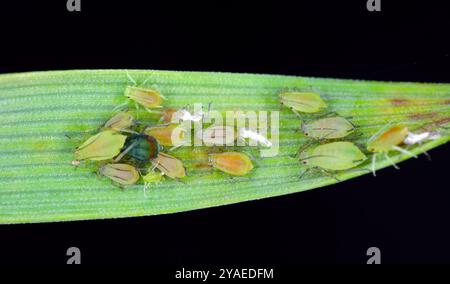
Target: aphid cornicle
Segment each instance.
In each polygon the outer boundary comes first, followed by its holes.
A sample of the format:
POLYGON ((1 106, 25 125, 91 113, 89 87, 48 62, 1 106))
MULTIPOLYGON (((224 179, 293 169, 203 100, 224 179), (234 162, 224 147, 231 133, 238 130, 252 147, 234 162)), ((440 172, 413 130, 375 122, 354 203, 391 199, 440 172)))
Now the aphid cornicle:
POLYGON ((300 116, 299 112, 304 113, 316 113, 322 110, 327 107, 325 102, 318 93, 312 92, 305 92, 293 91, 291 92, 283 92, 279 94, 280 102, 283 106, 284 105, 289 108, 295 113, 300 116))
POLYGON ((153 137, 158 141, 161 146, 179 146, 183 144, 185 137, 186 130, 182 128, 177 124, 171 124, 167 125, 160 125, 148 127, 144 130, 144 133, 153 137))
POLYGON ((116 158, 116 162, 120 160, 125 154, 133 158, 137 161, 141 163, 149 161, 157 157, 160 150, 160 146, 158 142, 154 137, 144 134, 133 134, 126 138, 125 144, 122 149, 122 153, 116 158))
POLYGON ((174 179, 178 179, 182 178, 186 176, 186 171, 184 166, 181 160, 167 154, 160 152, 158 155, 152 162, 155 166, 158 169, 167 176, 174 179))
POLYGON ((102 175, 107 177, 117 184, 121 186, 132 185, 136 183, 139 179, 140 175, 137 169, 131 165, 125 164, 107 164, 103 166, 99 170, 102 175))
POLYGON ((302 123, 301 128, 304 135, 318 140, 325 139, 336 139, 343 138, 351 134, 355 130, 355 126, 351 122, 346 119, 342 117, 332 117, 328 118, 324 118, 316 120, 312 122, 306 123, 302 123))
POLYGON ((346 170, 354 168, 364 162, 367 158, 366 156, 357 146, 350 142, 332 142, 307 149, 300 154, 300 161, 305 165, 318 168, 325 170, 336 171, 346 170))
POLYGON ((125 143, 127 136, 121 134, 113 130, 104 130, 86 140, 83 144, 76 149, 75 153, 75 157, 77 161, 84 160, 89 160, 98 161, 111 159, 118 155, 125 143))
POLYGON ((224 172, 234 176, 243 176, 249 173, 253 168, 253 164, 250 158, 246 154, 238 152, 225 152, 221 153, 208 154, 210 155, 208 157, 210 166, 211 166, 224 172))
POLYGON ((391 151, 395 150, 413 157, 417 158, 417 156, 406 150, 398 146, 403 144, 405 140, 408 136, 409 132, 407 127, 403 125, 395 125, 386 130, 376 134, 371 138, 369 140, 367 147, 368 151, 374 153, 372 157, 372 171, 374 176, 376 176, 376 159, 377 155, 382 153, 389 162, 397 169, 400 169, 389 156, 388 153, 391 151))

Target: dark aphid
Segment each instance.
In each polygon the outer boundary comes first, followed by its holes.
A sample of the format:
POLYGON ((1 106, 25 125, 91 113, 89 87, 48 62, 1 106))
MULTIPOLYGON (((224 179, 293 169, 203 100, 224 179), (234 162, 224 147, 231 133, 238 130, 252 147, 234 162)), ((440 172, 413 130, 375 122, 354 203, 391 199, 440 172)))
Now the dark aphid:
POLYGON ((144 134, 133 134, 127 138, 124 146, 122 149, 122 153, 116 158, 116 162, 121 159, 125 155, 127 155, 139 162, 142 163, 152 160, 157 157, 160 150, 160 145, 154 137, 144 134))
POLYGON ((330 117, 316 120, 312 122, 302 124, 301 129, 305 136, 320 140, 323 139, 337 139, 346 137, 350 134, 355 130, 355 126, 351 122, 346 119, 342 117, 330 117))

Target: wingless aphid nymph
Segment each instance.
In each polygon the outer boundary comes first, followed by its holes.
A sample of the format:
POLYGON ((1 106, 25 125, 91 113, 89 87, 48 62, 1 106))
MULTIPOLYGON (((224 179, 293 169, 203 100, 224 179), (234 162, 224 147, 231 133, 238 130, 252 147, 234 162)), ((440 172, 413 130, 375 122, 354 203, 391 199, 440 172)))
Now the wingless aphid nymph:
POLYGON ((119 154, 127 138, 126 136, 112 130, 104 130, 95 135, 91 137, 87 140, 75 150, 75 157, 77 161, 86 160, 91 160, 95 161, 108 160, 113 158, 119 154))
POLYGON ((186 176, 186 171, 184 166, 181 160, 167 154, 160 152, 158 155, 152 162, 156 168, 160 170, 165 175, 173 179, 180 179, 186 176))
POLYGON ((225 152, 219 153, 209 154, 209 162, 210 166, 229 174, 235 176, 243 176, 249 173, 253 168, 253 164, 250 158, 246 154, 238 152, 225 152))
POLYGON ((409 132, 407 127, 403 125, 396 125, 389 128, 385 131, 383 130, 373 136, 369 141, 367 147, 368 151, 373 152, 372 161, 372 171, 374 176, 376 176, 376 158, 378 154, 384 154, 385 158, 397 169, 400 169, 391 158, 388 154, 391 151, 397 151, 409 155, 409 156, 417 158, 417 156, 399 146, 404 143, 405 140, 408 136, 409 132))
POLYGON ((329 171, 339 171, 348 170, 356 167, 365 161, 367 157, 357 146, 350 142, 334 142, 330 143, 308 148, 300 154, 300 159, 301 163, 312 168, 317 168, 329 175, 329 171))
POLYGON ((280 103, 290 109, 296 114, 301 117, 300 113, 315 113, 319 112, 328 106, 318 93, 312 92, 302 92, 294 91, 292 92, 283 92, 279 94, 280 103))
POLYGON ((351 134, 355 130, 355 126, 348 120, 342 117, 330 117, 316 120, 312 122, 306 123, 302 123, 301 128, 304 135, 318 140, 325 139, 338 139, 343 138, 351 134))
POLYGON ((137 169, 131 165, 125 164, 107 164, 103 166, 99 170, 102 175, 107 177, 113 181, 113 182, 121 187, 135 184, 140 179, 140 175, 137 169))

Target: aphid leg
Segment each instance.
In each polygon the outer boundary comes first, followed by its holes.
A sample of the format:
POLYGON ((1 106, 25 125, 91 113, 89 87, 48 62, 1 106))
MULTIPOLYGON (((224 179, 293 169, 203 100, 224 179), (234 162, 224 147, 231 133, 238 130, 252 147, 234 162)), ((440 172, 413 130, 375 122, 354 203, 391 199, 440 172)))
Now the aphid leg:
POLYGON ((298 158, 303 151, 305 150, 315 142, 316 141, 312 140, 311 141, 303 145, 303 147, 300 147, 297 151, 295 155, 292 157, 297 158, 298 158))
POLYGON ((305 170, 300 174, 299 179, 300 181, 303 177, 304 176, 309 172, 311 171, 311 168, 309 168, 305 170))
POLYGON ((182 143, 182 144, 171 147, 168 151, 173 151, 183 146, 185 143, 182 143))
POLYGON ((136 141, 134 142, 127 148, 114 159, 115 164, 116 163, 120 161, 133 147, 138 143, 136 141))
POLYGON ((136 119, 139 119, 139 106, 137 102, 134 102, 136 113, 136 119))
POLYGON ((388 153, 384 153, 385 158, 391 163, 394 168, 398 170, 400 169, 394 161, 389 157, 388 153))
POLYGON ((332 116, 339 116, 339 114, 338 113, 334 111, 330 111, 330 112, 325 113, 321 115, 317 116, 317 118, 324 118, 332 116))
POLYGON ((207 112, 205 116, 204 114, 204 119, 207 119, 209 116, 211 109, 212 102, 209 102, 208 105, 208 112, 207 112))
POLYGON ((418 158, 418 156, 407 150, 397 146, 393 146, 393 149, 398 151, 402 153, 410 156, 411 157, 418 158))
POLYGON ((120 129, 119 132, 121 132, 133 134, 140 134, 137 132, 132 130, 124 129, 120 129))
POLYGON ((340 179, 336 177, 337 176, 321 168, 318 168, 323 174, 329 177, 334 179, 338 182, 342 181, 340 179))
POLYGON ((423 152, 423 153, 429 161, 433 160, 431 159, 431 155, 426 151, 423 152))
POLYGON ((372 161, 371 166, 372 172, 374 177, 376 177, 376 159, 377 155, 375 152, 372 156, 372 161))

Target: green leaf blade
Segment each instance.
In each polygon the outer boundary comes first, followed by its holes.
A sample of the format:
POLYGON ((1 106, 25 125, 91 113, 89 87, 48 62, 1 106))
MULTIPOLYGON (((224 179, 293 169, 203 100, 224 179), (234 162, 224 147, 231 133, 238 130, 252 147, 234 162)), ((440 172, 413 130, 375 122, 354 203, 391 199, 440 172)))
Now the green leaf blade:
MULTIPOLYGON (((324 176, 314 175, 299 179, 300 173, 304 168, 294 159, 290 157, 300 146, 309 141, 297 131, 301 121, 287 109, 280 111, 280 155, 262 159, 249 177, 231 180, 220 173, 206 169, 199 169, 194 166, 198 159, 190 147, 181 149, 174 154, 183 160, 190 170, 185 183, 167 180, 155 186, 144 196, 141 184, 122 191, 111 185, 107 179, 97 178, 90 168, 74 168, 70 163, 73 159, 73 151, 78 143, 68 140, 65 135, 79 135, 83 131, 97 127, 109 118, 114 107, 124 101, 123 91, 129 83, 125 70, 78 70, 68 71, 23 73, 0 75, 0 223, 16 223, 45 222, 142 216, 177 212, 222 205, 303 191, 332 184, 337 181, 324 176)), ((353 141, 364 145, 369 137, 390 121, 406 122, 412 129, 438 121, 444 124, 450 120, 450 84, 396 83, 312 78, 268 75, 131 70, 130 74, 139 82, 148 81, 148 85, 156 86, 168 99, 166 106, 181 107, 197 102, 205 104, 212 102, 214 110, 280 110, 277 94, 280 90, 288 88, 310 88, 321 93, 331 109, 343 116, 350 117, 362 135, 353 141)), ((411 150, 417 154, 448 142, 449 135, 437 140, 411 150)), ((363 172, 347 172, 338 176, 343 180, 363 174, 363 172)), ((392 155, 396 162, 407 159, 406 155, 392 155)), ((377 169, 389 166, 387 161, 382 160, 377 165, 377 169)))

